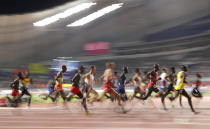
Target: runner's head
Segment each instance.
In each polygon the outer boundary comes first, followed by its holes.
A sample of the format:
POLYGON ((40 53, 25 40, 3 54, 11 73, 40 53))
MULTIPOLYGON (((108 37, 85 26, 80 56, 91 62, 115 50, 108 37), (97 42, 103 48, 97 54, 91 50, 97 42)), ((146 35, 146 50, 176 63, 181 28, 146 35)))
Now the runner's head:
POLYGON ((163 73, 167 73, 168 72, 167 68, 163 68, 162 71, 163 73))
POLYGON ((26 71, 25 73, 25 77, 28 78, 30 75, 29 71, 26 71))
POLYGON ((146 71, 143 72, 145 76, 146 75, 149 73, 146 71))
POLYGON ((183 65, 182 64, 181 69, 182 71, 187 72, 187 67, 183 65))
POLYGON ((85 72, 85 68, 82 64, 80 67, 79 65, 79 70, 81 74, 85 72))
POLYGON ((66 65, 62 65, 62 71, 64 74, 67 70, 67 69, 66 65))
POLYGON ((159 71, 160 67, 159 64, 155 64, 154 67, 155 72, 159 71))
POLYGON ((196 77, 199 79, 203 77, 198 73, 197 72, 196 77))
POLYGON ((108 69, 114 69, 115 65, 114 63, 107 63, 106 66, 108 69))
POLYGON ((126 75, 128 72, 128 67, 123 67, 123 71, 126 75))
POLYGON ((23 75, 22 72, 18 72, 18 75, 17 75, 19 79, 23 79, 23 75))
POLYGON ((141 75, 141 70, 138 68, 136 68, 135 72, 137 73, 135 74, 141 75))
POLYGON ((118 76, 118 72, 115 71, 114 74, 114 76, 118 76))
POLYGON ((90 72, 93 74, 97 73, 96 72, 96 67, 95 66, 91 66, 90 68, 90 72))
POLYGON ((172 73, 175 73, 176 72, 175 67, 172 67, 170 68, 172 73))

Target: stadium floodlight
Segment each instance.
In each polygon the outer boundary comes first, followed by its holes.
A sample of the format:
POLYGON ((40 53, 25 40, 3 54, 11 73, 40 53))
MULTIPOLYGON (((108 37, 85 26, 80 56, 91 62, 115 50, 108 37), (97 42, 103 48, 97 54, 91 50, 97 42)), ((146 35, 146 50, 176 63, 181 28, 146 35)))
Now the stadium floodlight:
POLYGON ((74 7, 68 9, 61 13, 56 14, 52 16, 46 18, 42 20, 38 21, 32 24, 35 26, 40 26, 38 27, 45 26, 46 26, 55 22, 63 18, 67 18, 68 17, 79 12, 91 7, 92 6, 97 4, 92 2, 90 3, 83 3, 74 7))
POLYGON ((66 26, 69 27, 81 26, 90 22, 98 18, 103 16, 104 15, 113 11, 120 8, 121 6, 122 8, 123 3, 116 3, 118 4, 113 4, 102 9, 97 11, 98 12, 95 12, 91 14, 76 21, 66 26))

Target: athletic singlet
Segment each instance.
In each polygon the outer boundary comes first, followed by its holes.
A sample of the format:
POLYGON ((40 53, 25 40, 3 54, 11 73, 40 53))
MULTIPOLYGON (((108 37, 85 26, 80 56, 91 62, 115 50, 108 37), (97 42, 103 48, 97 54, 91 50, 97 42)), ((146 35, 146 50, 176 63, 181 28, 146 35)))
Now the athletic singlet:
POLYGON ((94 75, 93 74, 89 74, 90 77, 89 80, 86 76, 85 80, 84 80, 88 87, 92 87, 94 83, 94 75))
POLYGON ((154 75, 150 75, 152 76, 150 80, 150 83, 156 84, 156 79, 157 81, 158 73, 157 75, 156 71, 154 75))
POLYGON ((177 75, 177 80, 175 88, 176 90, 180 90, 184 89, 184 75, 183 77, 184 71, 180 71, 177 75))
POLYGON ((161 85, 165 87, 166 85, 166 79, 165 79, 167 75, 167 73, 163 73, 160 75, 161 81, 161 85))
POLYGON ((13 84, 12 89, 19 90, 19 79, 16 79, 13 84))
POLYGON ((78 72, 75 78, 74 76, 74 80, 73 78, 72 82, 73 80, 73 84, 71 85, 75 86, 79 86, 81 76, 78 72))
POLYGON ((121 75, 119 82, 120 80, 120 86, 123 86, 123 88, 126 80, 126 77, 124 73, 123 72, 122 77, 121 75))
POLYGON ((142 80, 140 76, 137 75, 135 75, 135 77, 134 77, 135 79, 134 79, 134 85, 135 87, 139 87, 141 83, 142 80), (136 79, 138 79, 136 80, 136 79), (138 81, 137 81, 138 80, 138 81))
POLYGON ((28 88, 31 82, 31 79, 27 77, 25 78, 22 80, 21 79, 22 86, 28 88))
POLYGON ((106 76, 103 80, 103 83, 108 85, 108 86, 112 87, 113 83, 113 81, 112 80, 107 78, 106 76))
POLYGON ((176 78, 176 75, 173 73, 172 73, 167 77, 169 78, 169 82, 172 83, 174 83, 176 78))
POLYGON ((63 75, 60 71, 57 75, 58 76, 56 80, 56 84, 62 84, 63 82, 63 75))
POLYGON ((116 77, 113 81, 113 86, 117 87, 119 83, 119 81, 116 77))

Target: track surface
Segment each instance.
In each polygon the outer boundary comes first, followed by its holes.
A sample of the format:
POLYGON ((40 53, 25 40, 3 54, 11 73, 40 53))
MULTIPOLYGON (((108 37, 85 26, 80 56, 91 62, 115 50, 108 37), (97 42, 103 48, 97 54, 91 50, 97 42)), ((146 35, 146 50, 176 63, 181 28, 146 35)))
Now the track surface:
POLYGON ((186 99, 183 98, 183 104, 185 108, 180 108, 178 105, 178 101, 173 102, 176 106, 172 108, 169 105, 170 101, 166 100, 166 104, 170 110, 164 112, 161 108, 160 99, 152 99, 155 104, 157 108, 152 108, 151 104, 147 100, 144 105, 138 100, 132 101, 126 104, 125 108, 131 110, 125 114, 121 113, 121 109, 117 105, 112 103, 108 101, 101 103, 96 103, 93 105, 88 105, 91 113, 87 116, 81 108, 81 107, 79 102, 72 103, 68 103, 68 108, 64 108, 63 104, 55 106, 54 104, 34 104, 28 109, 24 104, 22 107, 14 109, 15 108, 0 108, 0 129, 67 129, 65 128, 74 129, 108 129, 106 128, 115 129, 130 129, 134 128, 143 129, 155 129, 153 128, 166 129, 210 129, 210 97, 205 97, 198 103, 198 99, 193 99, 193 103, 197 111, 201 113, 195 115, 191 112, 187 103, 186 99))

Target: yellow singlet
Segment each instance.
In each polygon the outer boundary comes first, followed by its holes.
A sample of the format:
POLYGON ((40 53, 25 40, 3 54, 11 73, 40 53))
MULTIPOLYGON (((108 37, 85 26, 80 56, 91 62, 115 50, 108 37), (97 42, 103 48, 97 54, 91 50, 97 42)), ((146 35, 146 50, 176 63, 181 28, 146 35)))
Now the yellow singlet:
POLYGON ((24 87, 29 85, 31 81, 31 79, 29 78, 24 78, 21 82, 23 86, 24 87))
POLYGON ((177 75, 177 81, 175 87, 176 90, 180 90, 184 89, 184 77, 182 76, 184 72, 185 71, 180 71, 177 75))
POLYGON ((56 81, 56 84, 62 84, 63 82, 63 77, 62 73, 60 73, 62 74, 58 73, 59 76, 58 77, 56 81), (59 75, 59 74, 60 74, 61 75, 59 75))

